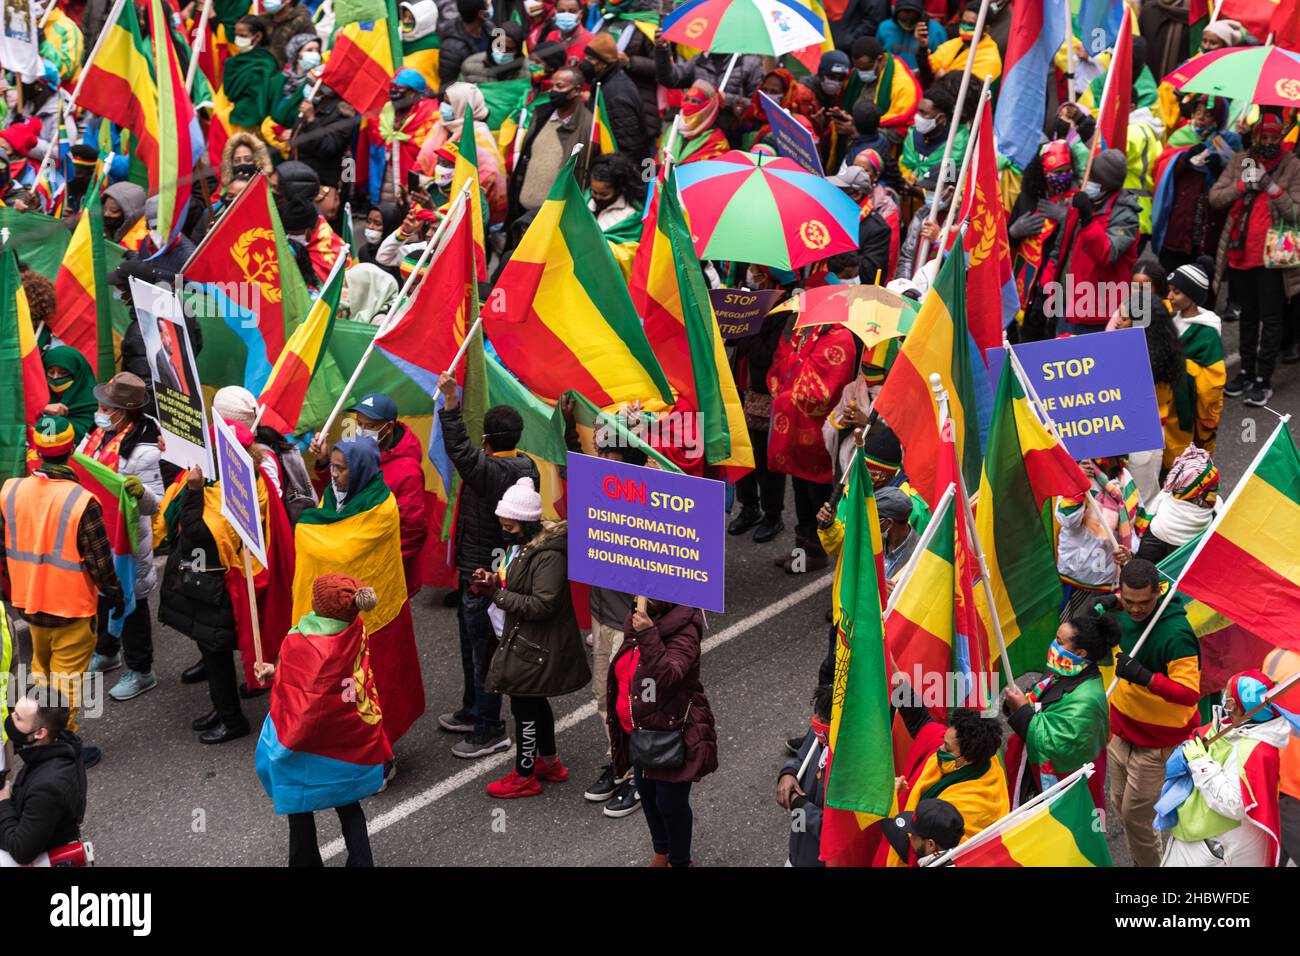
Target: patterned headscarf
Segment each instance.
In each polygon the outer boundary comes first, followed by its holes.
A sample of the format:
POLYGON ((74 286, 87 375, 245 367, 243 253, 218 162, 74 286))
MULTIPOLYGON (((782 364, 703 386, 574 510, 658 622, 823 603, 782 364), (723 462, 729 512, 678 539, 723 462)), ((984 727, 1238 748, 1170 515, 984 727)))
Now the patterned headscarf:
POLYGON ((1163 486, 1164 491, 1175 498, 1189 502, 1207 491, 1206 500, 1211 506, 1217 496, 1220 473, 1205 450, 1191 444, 1174 462, 1169 471, 1163 486))

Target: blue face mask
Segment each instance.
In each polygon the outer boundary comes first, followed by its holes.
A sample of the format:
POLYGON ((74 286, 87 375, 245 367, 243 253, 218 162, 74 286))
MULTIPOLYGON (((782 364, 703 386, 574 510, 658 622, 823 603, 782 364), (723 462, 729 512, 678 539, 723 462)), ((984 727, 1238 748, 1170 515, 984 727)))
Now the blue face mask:
POLYGON ((517 54, 511 53, 504 53, 496 50, 492 50, 492 58, 494 62, 500 65, 507 64, 515 60, 517 54))
POLYGON ((320 66, 322 61, 321 53, 314 51, 306 51, 300 54, 298 61, 299 68, 304 72, 308 72, 320 66))
POLYGON ((283 0, 263 0, 262 8, 265 13, 270 14, 274 14, 280 11, 283 7, 283 0))
POLYGON ((441 119, 446 123, 449 123, 453 121, 455 117, 455 113, 454 108, 451 104, 444 102, 439 107, 441 119))
POLYGON ((570 12, 557 12, 554 17, 555 26, 562 32, 567 33, 572 31, 577 27, 579 19, 578 14, 570 12))

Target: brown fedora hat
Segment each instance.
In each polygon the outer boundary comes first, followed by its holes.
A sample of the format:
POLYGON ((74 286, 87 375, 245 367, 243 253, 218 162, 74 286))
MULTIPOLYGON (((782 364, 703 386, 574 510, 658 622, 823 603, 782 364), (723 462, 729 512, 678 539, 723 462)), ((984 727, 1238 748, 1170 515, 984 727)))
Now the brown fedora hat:
POLYGON ((142 379, 130 372, 119 372, 107 383, 95 386, 92 392, 99 403, 105 406, 132 411, 140 410, 145 406, 148 396, 147 386, 142 379))

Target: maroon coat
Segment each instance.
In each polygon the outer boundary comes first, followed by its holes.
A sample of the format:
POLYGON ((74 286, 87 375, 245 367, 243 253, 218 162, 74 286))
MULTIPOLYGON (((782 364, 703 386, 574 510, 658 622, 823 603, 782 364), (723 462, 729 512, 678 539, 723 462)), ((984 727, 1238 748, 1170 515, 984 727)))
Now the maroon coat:
POLYGON ((380 468, 385 482, 394 494, 399 509, 401 549, 409 597, 413 595, 422 587, 421 566, 421 555, 429 533, 429 527, 425 501, 425 485, 423 469, 424 454, 419 440, 410 428, 399 422, 394 425, 403 432, 390 448, 381 452, 380 468))
POLYGON ((616 661, 639 646, 640 656, 632 681, 632 720, 637 727, 653 730, 672 730, 680 728, 689 708, 684 733, 686 757, 682 767, 669 770, 644 770, 643 775, 648 779, 675 782, 697 781, 717 769, 717 743, 713 715, 699 677, 703 616, 700 609, 677 605, 667 612, 654 628, 639 633, 633 632, 630 613, 625 621, 623 644, 611 660, 607 686, 607 718, 614 773, 620 776, 629 771, 628 736, 618 719, 616 703, 618 684, 614 669, 616 661), (653 701, 646 701, 637 688, 654 686, 653 701))

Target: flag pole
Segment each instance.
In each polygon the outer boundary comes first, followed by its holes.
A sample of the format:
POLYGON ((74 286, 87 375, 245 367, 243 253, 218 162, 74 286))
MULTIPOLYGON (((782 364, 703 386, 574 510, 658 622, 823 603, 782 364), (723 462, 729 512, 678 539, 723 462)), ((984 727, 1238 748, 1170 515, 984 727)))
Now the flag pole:
MULTIPOLYGON (((1105 112, 1107 102, 1111 93, 1116 71, 1112 62, 1111 68, 1107 70, 1101 99, 1098 105, 1097 121, 1089 148, 1089 153, 1083 178, 1080 187, 1081 192, 1088 183, 1093 162, 1100 149, 1101 139, 1101 120, 1105 112)), ((1130 50, 1132 33, 1131 14, 1127 2, 1123 2, 1124 14, 1114 47, 1117 52, 1124 31, 1128 30, 1130 37, 1130 50)), ((1133 82, 1129 77, 1126 82, 1133 82)))
MULTIPOLYGON (((969 545, 974 553, 981 572, 983 589, 987 600, 990 619, 999 648, 1005 676, 1009 686, 1015 683, 991 584, 990 573, 975 524, 963 473, 959 461, 956 473, 956 482, 965 518, 969 545)), ((943 387, 939 373, 930 373, 930 383, 939 407, 939 427, 941 434, 945 422, 950 422, 948 393, 943 387)))
MULTIPOLYGON (((1148 620, 1142 634, 1131 650, 1127 652, 1130 657, 1135 656, 1164 612, 1172 601, 1182 580, 1227 514, 1244 487, 1291 418, 1290 413, 1282 416, 1270 437, 1263 445, 1224 504, 1223 508, 1215 517, 1200 539, 1192 553, 1182 567, 1177 578, 1170 585, 1164 599, 1148 620)), ((1120 679, 1117 675, 1112 681, 1106 692, 1107 699, 1112 694, 1120 679)))
POLYGON ((264 663, 259 621, 256 604, 254 583, 250 552, 248 546, 242 546, 244 568, 255 656, 255 664, 264 663))
MULTIPOLYGON (((968 186, 967 178, 974 154, 979 147, 981 120, 987 104, 991 98, 990 87, 993 77, 987 74, 984 79, 979 102, 973 120, 973 134, 967 145, 963 158, 960 172, 956 181, 954 195, 950 203, 944 225, 938 243, 938 256, 943 257, 947 241, 954 224, 957 211, 962 203, 964 192, 968 186)), ((924 259, 919 262, 924 266, 924 259)))
POLYGON ((971 849, 988 841, 990 837, 1002 833, 1013 823, 1019 822, 1026 812, 1059 795, 1081 777, 1090 777, 1095 771, 1094 762, 1089 762, 1013 810, 971 838, 932 860, 927 866, 939 866, 971 849))
POLYGON ((956 492, 956 484, 951 482, 937 503, 932 513, 932 517, 914 548, 901 577, 890 593, 882 616, 883 620, 888 618, 912 577, 921 557, 929 547, 937 533, 938 522, 933 519, 943 513, 956 492))
POLYGON ((197 73, 199 57, 208 44, 207 27, 211 11, 212 0, 204 0, 199 19, 197 24, 186 77, 185 88, 188 94, 192 94, 193 84, 197 73))
POLYGON ((1300 670, 1284 681, 1276 685, 1264 695, 1263 699, 1253 708, 1236 721, 1232 722, 1205 740, 1206 745, 1213 743, 1233 730, 1249 722, 1254 715, 1271 704, 1272 700, 1281 695, 1300 679, 1300 670))
MULTIPOLYGON (((849 463, 840 479, 835 485, 832 495, 828 502, 833 511, 836 508, 846 489, 856 462, 861 455, 866 435, 874 423, 879 418, 878 413, 873 410, 865 426, 855 429, 853 439, 856 449, 849 463)), ((830 527, 830 524, 824 525, 818 525, 823 529, 830 527)))
MULTIPOLYGON (((939 202, 951 173, 951 159, 956 132, 960 125, 960 119, 969 87, 976 51, 984 36, 984 29, 990 0, 982 0, 979 10, 973 38, 969 49, 958 92, 955 106, 939 170, 939 182, 927 216, 927 221, 937 223, 939 202)), ((923 265, 928 255, 929 243, 923 238, 918 249, 917 262, 923 265)), ((918 267, 914 272, 913 277, 921 271, 918 267)))
POLYGON ((340 395, 328 418, 317 433, 327 436, 348 397, 351 393, 375 348, 375 343, 392 325, 395 316, 399 314, 418 278, 422 277, 424 267, 439 244, 449 225, 466 201, 472 180, 467 180, 453 201, 446 215, 433 236, 422 251, 415 266, 388 310, 377 324, 379 328, 372 338, 340 395))
MULTIPOLYGON (((116 0, 105 20, 105 25, 95 43, 83 66, 76 85, 70 97, 70 102, 75 105, 81 89, 89 72, 90 67, 125 5, 126 0, 116 0)), ((21 82, 18 87, 21 93, 21 82)), ((50 0, 52 6, 54 0, 50 0)))
POLYGON ((471 261, 471 269, 474 274, 474 281, 472 287, 472 305, 474 313, 474 320, 462 341, 445 374, 452 375, 466 353, 474 336, 482 326, 482 314, 478 291, 477 261, 471 261))
POLYGON ((1067 102, 1073 104, 1076 100, 1074 85, 1076 63, 1074 49, 1073 17, 1070 0, 1064 0, 1065 10, 1065 44, 1067 67, 1065 75, 1067 86, 1067 102))

